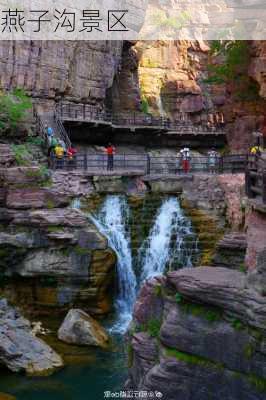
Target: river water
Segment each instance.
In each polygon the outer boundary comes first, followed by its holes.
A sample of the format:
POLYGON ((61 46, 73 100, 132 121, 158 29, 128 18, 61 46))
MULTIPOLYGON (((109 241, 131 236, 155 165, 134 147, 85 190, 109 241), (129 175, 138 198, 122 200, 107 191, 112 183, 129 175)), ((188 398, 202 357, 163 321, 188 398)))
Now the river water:
MULTIPOLYGON (((0 391, 15 395, 18 400, 97 400, 104 399, 104 392, 109 391, 113 392, 122 390, 126 377, 127 364, 125 347, 123 336, 131 320, 132 311, 138 290, 145 280, 153 276, 160 275, 174 266, 192 267, 194 257, 197 252, 197 240, 189 220, 184 214, 176 197, 170 197, 163 199, 161 204, 150 227, 149 233, 137 252, 137 262, 133 262, 129 221, 130 213, 130 208, 125 196, 110 195, 106 197, 97 214, 88 214, 88 218, 96 225, 101 233, 107 237, 109 245, 115 252, 117 256, 117 291, 115 301, 115 314, 112 322, 106 328, 111 336, 113 343, 111 349, 105 351, 88 348, 76 348, 69 346, 73 353, 80 352, 81 356, 78 363, 71 363, 53 376, 44 378, 28 378, 21 375, 12 374, 6 371, 1 371, 0 391), (140 273, 136 275, 133 265, 137 265, 140 273)), ((80 202, 76 200, 72 203, 72 208, 80 208, 80 202)))

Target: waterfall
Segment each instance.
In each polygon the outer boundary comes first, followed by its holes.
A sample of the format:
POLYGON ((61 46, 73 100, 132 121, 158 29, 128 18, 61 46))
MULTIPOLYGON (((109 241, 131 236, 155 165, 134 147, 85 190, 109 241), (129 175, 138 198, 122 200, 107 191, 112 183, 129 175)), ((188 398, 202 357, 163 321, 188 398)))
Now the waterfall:
POLYGON ((90 218, 102 234, 107 237, 110 246, 115 252, 117 256, 118 294, 115 303, 115 307, 117 312, 118 318, 115 324, 112 328, 112 332, 124 332, 128 326, 132 316, 132 311, 136 298, 136 290, 137 286, 135 273, 133 272, 132 260, 130 238, 128 231, 129 208, 125 198, 121 196, 115 196, 111 195, 106 197, 105 202, 96 216, 90 216, 90 218))
POLYGON ((160 116, 162 116, 162 117, 166 115, 164 114, 166 114, 164 109, 162 99, 160 94, 157 98, 156 96, 156 101, 160 116))
POLYGON ((170 270, 173 264, 176 270, 177 266, 184 267, 193 267, 193 257, 197 252, 197 241, 190 222, 184 215, 176 198, 172 197, 164 201, 158 212, 153 226, 150 231, 148 238, 144 242, 139 251, 138 256, 138 263, 141 269, 140 283, 149 278, 154 276, 163 274, 167 266, 170 270))

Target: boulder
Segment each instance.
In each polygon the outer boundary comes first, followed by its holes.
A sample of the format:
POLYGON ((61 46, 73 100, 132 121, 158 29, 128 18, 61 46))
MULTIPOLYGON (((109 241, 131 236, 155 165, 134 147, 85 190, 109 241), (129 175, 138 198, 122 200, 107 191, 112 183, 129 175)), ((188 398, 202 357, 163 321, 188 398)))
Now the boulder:
POLYGON ((0 363, 5 365, 9 369, 14 372, 25 372, 30 375, 46 375, 50 374, 56 369, 63 366, 63 362, 61 358, 54 350, 41 340, 37 338, 32 334, 30 322, 23 317, 21 315, 17 310, 9 306, 6 300, 0 300, 0 363))
POLYGON ((107 334, 97 321, 81 310, 77 309, 71 309, 68 313, 65 319, 58 332, 58 338, 63 341, 70 344, 93 346, 105 348, 108 343, 108 336, 107 334))

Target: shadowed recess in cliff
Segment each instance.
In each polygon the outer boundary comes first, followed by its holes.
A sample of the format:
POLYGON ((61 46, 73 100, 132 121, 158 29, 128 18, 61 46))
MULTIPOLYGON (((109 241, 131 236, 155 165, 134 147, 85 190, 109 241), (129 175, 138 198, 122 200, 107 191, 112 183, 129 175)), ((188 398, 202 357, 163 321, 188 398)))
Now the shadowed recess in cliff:
POLYGON ((185 216, 176 197, 171 197, 165 200, 158 211, 154 224, 150 231, 148 238, 143 243, 138 253, 138 262, 141 272, 140 283, 147 279, 164 273, 166 269, 168 270, 186 267, 192 267, 198 255, 197 238, 193 231, 190 220, 185 216))
POLYGON ((132 264, 132 257, 130 241, 130 237, 128 230, 129 208, 125 197, 121 196, 107 196, 100 210, 96 216, 89 216, 101 233, 107 237, 110 247, 116 252, 117 258, 118 295, 115 302, 115 306, 117 314, 117 320, 111 330, 114 332, 121 332, 125 331, 131 319, 132 310, 136 299, 136 293, 137 283, 132 264))

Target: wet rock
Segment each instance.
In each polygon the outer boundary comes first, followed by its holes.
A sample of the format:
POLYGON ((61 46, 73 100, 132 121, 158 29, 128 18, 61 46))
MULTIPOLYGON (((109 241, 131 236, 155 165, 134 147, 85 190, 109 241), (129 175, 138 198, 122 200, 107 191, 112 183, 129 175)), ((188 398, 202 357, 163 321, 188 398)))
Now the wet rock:
POLYGON ((53 351, 50 347, 41 340, 32 335, 30 322, 21 316, 17 310, 9 306, 5 300, 0 300, 0 362, 13 372, 25 372, 31 375, 45 375, 50 374, 56 369, 63 366, 63 362, 60 356, 53 351))
POLYGON ((105 348, 108 343, 108 336, 100 324, 87 314, 81 310, 75 309, 70 310, 65 319, 58 332, 58 338, 66 343, 91 346, 101 347, 105 348))

